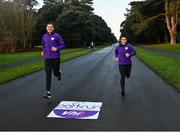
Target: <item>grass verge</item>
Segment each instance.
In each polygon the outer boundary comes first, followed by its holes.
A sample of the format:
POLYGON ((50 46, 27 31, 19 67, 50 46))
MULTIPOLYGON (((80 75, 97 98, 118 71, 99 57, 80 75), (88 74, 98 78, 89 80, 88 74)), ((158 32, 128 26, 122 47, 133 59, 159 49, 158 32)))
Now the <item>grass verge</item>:
MULTIPOLYGON (((36 58, 41 58, 41 56, 39 51, 34 51, 36 52, 29 52, 13 53, 1 53, 0 56, 0 65, 5 64, 10 64, 19 62, 29 60, 36 58)), ((70 48, 72 49, 68 49, 62 50, 62 54, 69 52, 72 52, 81 50, 83 48, 70 48)))
MULTIPOLYGON (((43 60, 40 61, 32 63, 19 66, 11 68, 0 70, 0 84, 13 80, 26 75, 36 72, 43 69, 44 63, 43 65, 43 60)), ((62 62, 76 58, 83 55, 88 54, 94 51, 96 51, 92 49, 87 49, 85 50, 81 50, 83 51, 76 52, 69 54, 63 55, 61 58, 61 62, 62 62)), ((97 50, 98 49, 100 48, 95 49, 97 50)))
POLYGON ((180 44, 173 45, 169 44, 160 44, 158 45, 144 45, 141 47, 153 48, 154 49, 163 50, 168 52, 177 53, 175 54, 180 54, 180 44))
POLYGON ((141 48, 136 48, 137 52, 137 56, 140 60, 146 64, 152 69, 161 77, 170 84, 175 87, 178 92, 180 92, 180 80, 179 82, 180 75, 180 61, 177 59, 161 55, 145 50, 141 48))

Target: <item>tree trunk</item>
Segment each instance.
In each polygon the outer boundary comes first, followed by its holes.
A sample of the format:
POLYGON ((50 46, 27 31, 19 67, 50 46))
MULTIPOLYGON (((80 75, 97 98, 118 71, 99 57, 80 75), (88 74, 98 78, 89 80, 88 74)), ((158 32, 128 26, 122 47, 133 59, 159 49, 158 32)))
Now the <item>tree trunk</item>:
POLYGON ((166 19, 166 22, 167 26, 170 36, 170 44, 176 44, 177 30, 178 15, 178 14, 177 12, 173 13, 169 10, 173 10, 169 8, 172 8, 172 6, 176 8, 175 2, 172 2, 172 0, 165 0, 165 5, 166 17, 165 15, 166 19), (177 15, 174 15, 175 14, 177 15))

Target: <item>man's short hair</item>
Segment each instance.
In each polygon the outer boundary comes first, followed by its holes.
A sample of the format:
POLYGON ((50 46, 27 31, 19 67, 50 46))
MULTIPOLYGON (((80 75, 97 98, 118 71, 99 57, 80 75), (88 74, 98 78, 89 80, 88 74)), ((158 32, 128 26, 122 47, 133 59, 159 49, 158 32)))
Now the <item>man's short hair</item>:
POLYGON ((55 22, 51 21, 47 23, 46 26, 51 25, 55 26, 54 25, 54 23, 55 22))

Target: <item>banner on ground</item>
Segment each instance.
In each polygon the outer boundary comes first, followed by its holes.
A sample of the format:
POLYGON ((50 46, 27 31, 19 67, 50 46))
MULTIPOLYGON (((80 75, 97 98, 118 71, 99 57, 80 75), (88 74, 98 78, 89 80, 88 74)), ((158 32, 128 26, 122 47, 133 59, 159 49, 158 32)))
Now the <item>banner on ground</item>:
POLYGON ((46 117, 51 118, 56 118, 73 119, 98 119, 99 114, 101 109, 102 103, 103 102, 86 102, 70 101, 62 101, 57 107, 53 109, 51 113, 46 117))

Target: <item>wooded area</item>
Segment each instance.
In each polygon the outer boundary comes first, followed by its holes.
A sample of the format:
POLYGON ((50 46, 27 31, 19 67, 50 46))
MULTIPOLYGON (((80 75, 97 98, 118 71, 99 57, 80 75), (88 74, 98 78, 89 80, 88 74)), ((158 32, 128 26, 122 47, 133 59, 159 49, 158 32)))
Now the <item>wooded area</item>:
MULTIPOLYGON (((102 18, 94 13, 93 4, 93 0, 44 0, 44 6, 38 10, 34 8, 39 3, 35 0, 0 0, 0 22, 1 26, 0 31, 0 52, 13 52, 19 49, 29 49, 41 44, 41 38, 45 31, 46 24, 50 21, 54 21, 55 25, 56 32, 60 33, 64 39, 67 47, 85 47, 89 46, 89 43, 93 41, 97 45, 105 43, 112 43, 117 41, 115 36, 102 18)), ((126 35, 129 40, 133 43, 168 43, 175 44, 180 41, 180 0, 145 0, 143 1, 135 1, 130 3, 131 8, 127 10, 126 16, 126 20, 121 23, 121 28, 120 30, 122 35, 126 35)))
POLYGON ((0 31, 0 51, 9 51, 13 52, 19 48, 32 48, 36 45, 40 45, 42 35, 46 32, 45 30, 46 24, 50 21, 54 21, 55 25, 56 32, 60 33, 64 39, 67 47, 84 47, 89 45, 89 43, 93 41, 97 45, 105 43, 109 43, 114 42, 117 40, 109 27, 108 27, 106 23, 101 17, 94 14, 93 12, 94 10, 92 6, 94 0, 44 0, 44 6, 37 11, 33 8, 39 3, 35 0, 0 0, 0 22, 1 26, 0 31))
POLYGON ((129 38, 129 40, 135 43, 168 43, 175 44, 180 41, 180 16, 179 18, 180 10, 180 1, 178 0, 146 0, 144 1, 140 1, 132 2, 130 3, 131 9, 127 9, 127 13, 125 14, 126 18, 126 20, 125 21, 121 23, 121 33, 125 35, 129 38))

